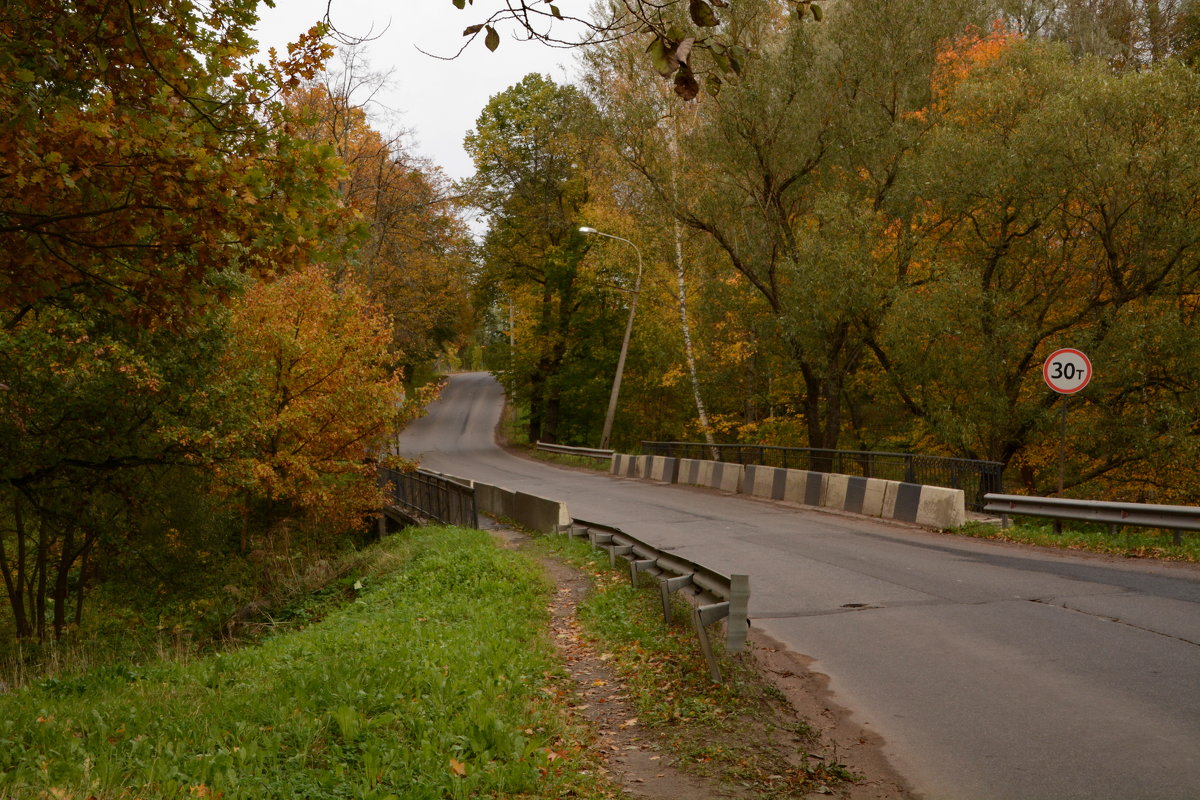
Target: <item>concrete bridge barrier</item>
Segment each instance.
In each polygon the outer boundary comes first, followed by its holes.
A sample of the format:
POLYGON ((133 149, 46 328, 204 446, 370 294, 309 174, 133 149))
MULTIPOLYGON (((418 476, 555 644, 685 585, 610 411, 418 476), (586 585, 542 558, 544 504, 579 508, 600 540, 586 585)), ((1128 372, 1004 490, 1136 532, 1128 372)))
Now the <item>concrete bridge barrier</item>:
POLYGON ((965 496, 962 490, 873 478, 693 459, 677 459, 659 456, 631 456, 617 454, 614 458, 613 474, 704 487, 769 499, 839 510, 876 517, 911 522, 932 528, 947 529, 960 526, 966 522, 965 496))

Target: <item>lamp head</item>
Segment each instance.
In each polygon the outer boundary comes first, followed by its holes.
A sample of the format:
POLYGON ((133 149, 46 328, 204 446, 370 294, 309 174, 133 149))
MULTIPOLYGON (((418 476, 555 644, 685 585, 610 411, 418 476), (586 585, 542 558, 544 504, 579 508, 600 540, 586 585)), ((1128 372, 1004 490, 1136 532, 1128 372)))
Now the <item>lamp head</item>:
POLYGON ((578 229, 580 233, 587 234, 594 234, 599 232, 595 229, 587 226, 582 226, 578 229))

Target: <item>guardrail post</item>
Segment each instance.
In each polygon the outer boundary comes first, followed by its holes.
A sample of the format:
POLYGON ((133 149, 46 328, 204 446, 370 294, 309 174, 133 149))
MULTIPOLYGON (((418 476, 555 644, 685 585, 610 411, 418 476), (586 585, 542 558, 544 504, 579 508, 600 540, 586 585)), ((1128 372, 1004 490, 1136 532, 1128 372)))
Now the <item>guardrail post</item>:
POLYGON ((692 617, 703 655, 709 667, 710 675, 715 682, 722 682, 722 676, 711 646, 706 627, 729 616, 730 602, 722 602, 703 606, 699 606, 694 609, 692 617))
POLYGON ((610 560, 610 567, 615 567, 616 558, 620 556, 624 556, 632 554, 633 550, 633 545, 622 545, 612 544, 607 548, 610 560))
POLYGON ((750 584, 748 575, 735 575, 730 576, 731 585, 730 600, 730 607, 727 624, 726 639, 726 650, 732 653, 740 651, 744 645, 748 632, 749 623, 748 614, 748 606, 750 594, 750 584))
POLYGON ((664 617, 664 621, 669 624, 671 620, 670 595, 683 588, 694 584, 693 577, 691 574, 660 579, 659 584, 664 617))
POLYGON ((656 563, 656 559, 640 559, 634 558, 629 562, 631 585, 635 588, 637 587, 640 573, 654 567, 656 563))

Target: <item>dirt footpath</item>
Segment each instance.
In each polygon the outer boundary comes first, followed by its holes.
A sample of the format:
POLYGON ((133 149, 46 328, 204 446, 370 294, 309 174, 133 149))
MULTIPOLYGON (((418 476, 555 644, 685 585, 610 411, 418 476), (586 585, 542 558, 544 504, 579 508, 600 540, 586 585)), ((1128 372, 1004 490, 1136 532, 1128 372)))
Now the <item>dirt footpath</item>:
MULTIPOLYGON (((621 784, 628 796, 643 798, 688 798, 692 800, 758 797, 755 792, 684 770, 666 748, 662 736, 640 725, 606 654, 600 653, 580 633, 574 610, 591 585, 586 575, 551 558, 542 562, 558 588, 551 604, 552 634, 575 685, 578 702, 571 708, 592 723, 609 777, 621 784)), ((788 650, 763 633, 752 629, 747 644, 754 667, 784 696, 792 708, 780 710, 817 731, 816 743, 796 737, 774 743, 784 752, 791 750, 795 761, 778 765, 785 771, 807 757, 843 764, 860 779, 808 794, 812 797, 840 797, 849 800, 911 800, 916 797, 883 756, 881 740, 833 701, 826 677, 813 671, 805 658, 788 650)), ((508 547, 519 547, 525 536, 512 530, 493 531, 508 547)), ((785 728, 777 736, 788 738, 785 728)))

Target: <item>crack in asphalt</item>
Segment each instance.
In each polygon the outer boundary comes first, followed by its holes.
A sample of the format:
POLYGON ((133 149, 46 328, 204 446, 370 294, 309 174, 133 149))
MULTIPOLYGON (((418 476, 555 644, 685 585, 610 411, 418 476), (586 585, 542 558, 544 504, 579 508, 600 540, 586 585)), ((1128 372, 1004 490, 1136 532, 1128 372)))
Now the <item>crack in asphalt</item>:
POLYGON ((1200 642, 1141 625, 1116 617, 1105 614, 1089 611, 1069 605, 1067 601, 1058 600, 1054 598, 1027 598, 1028 602, 1058 608, 1082 615, 1115 623, 1133 629, 1156 635, 1164 638, 1190 645, 1200 647, 1200 642))

